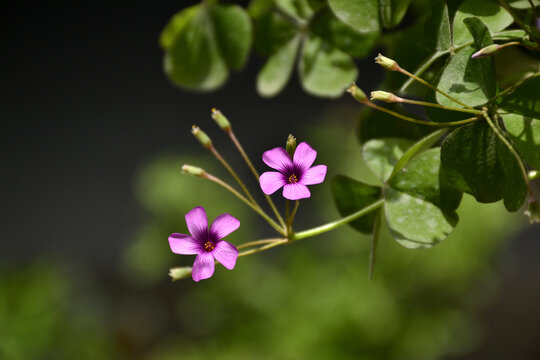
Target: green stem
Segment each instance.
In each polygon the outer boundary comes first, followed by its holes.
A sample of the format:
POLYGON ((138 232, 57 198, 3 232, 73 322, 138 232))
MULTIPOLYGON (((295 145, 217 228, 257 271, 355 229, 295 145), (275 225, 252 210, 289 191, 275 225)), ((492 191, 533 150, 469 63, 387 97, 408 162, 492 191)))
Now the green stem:
POLYGON ((519 166, 522 173, 523 178, 528 190, 530 196, 534 198, 534 194, 530 187, 528 174, 526 169, 518 153, 510 143, 504 136, 500 130, 498 126, 495 125, 487 113, 486 109, 481 113, 497 136, 504 144, 514 156, 519 166))
POLYGON ((415 105, 427 106, 430 107, 439 108, 451 111, 462 112, 476 114, 480 114, 481 112, 480 110, 472 109, 459 108, 449 107, 444 105, 433 103, 408 99, 400 98, 402 100, 398 101, 402 103, 407 103, 415 105))
POLYGON ((522 79, 516 83, 510 86, 489 100, 488 103, 490 103, 494 100, 504 95, 506 95, 512 92, 524 82, 529 80, 538 76, 540 76, 540 72, 538 72, 530 76, 526 77, 522 79))
POLYGON ((435 86, 431 84, 417 76, 398 66, 398 71, 405 75, 409 76, 410 77, 424 85, 430 88, 451 100, 466 108, 470 109, 474 109, 474 108, 461 102, 445 92, 439 89, 435 86))
POLYGON ((273 238, 271 239, 265 239, 253 241, 246 243, 242 244, 236 247, 239 249, 239 250, 245 248, 259 245, 272 244, 276 242, 280 242, 285 239, 281 238, 273 238))
POLYGON ((377 105, 367 100, 363 102, 363 103, 370 107, 387 113, 403 120, 419 124, 433 126, 443 127, 466 124, 480 119, 477 117, 470 118, 458 121, 450 122, 443 122, 439 123, 435 122, 421 120, 413 118, 400 114, 396 112, 377 105))
POLYGON ((246 195, 249 199, 256 207, 260 208, 256 201, 251 194, 245 185, 236 173, 228 163, 220 154, 214 147, 213 145, 210 145, 209 149, 213 154, 221 163, 233 177, 235 180, 240 186, 246 195))
POLYGON ((534 16, 536 19, 540 17, 540 16, 533 1, 534 0, 528 0, 532 10, 533 10, 534 16))
POLYGON ((379 208, 384 205, 384 201, 385 200, 381 199, 352 214, 338 220, 307 230, 294 234, 291 240, 294 241, 299 240, 321 234, 328 231, 333 230, 359 218, 379 208))
POLYGON ((289 242, 289 240, 285 238, 283 239, 277 240, 273 242, 258 248, 249 250, 239 253, 238 257, 246 256, 249 255, 263 251, 264 251, 277 246, 283 245, 289 242))
POLYGON ((257 207, 228 184, 220 179, 206 172, 203 177, 221 186, 226 189, 243 202, 251 208, 262 217, 280 234, 285 236, 283 229, 278 224, 259 208, 257 207))
MULTIPOLYGON (((232 141, 238 150, 255 177, 258 182, 259 180, 259 175, 240 143, 231 129, 228 133, 232 141)), ((284 229, 287 227, 283 219, 279 213, 274 203, 270 197, 265 194, 265 196, 269 205, 276 216, 279 222, 284 229)))

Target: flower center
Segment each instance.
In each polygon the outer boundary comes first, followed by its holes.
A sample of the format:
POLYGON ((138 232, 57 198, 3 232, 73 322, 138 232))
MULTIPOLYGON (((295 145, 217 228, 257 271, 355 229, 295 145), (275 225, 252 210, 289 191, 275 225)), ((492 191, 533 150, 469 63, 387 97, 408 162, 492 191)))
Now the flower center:
POLYGON ((293 174, 289 176, 288 181, 288 182, 293 184, 298 182, 298 180, 295 174, 293 174))
POLYGON ((215 246, 214 242, 210 241, 206 241, 203 246, 204 246, 205 251, 210 252, 208 251, 212 251, 215 247, 215 246))

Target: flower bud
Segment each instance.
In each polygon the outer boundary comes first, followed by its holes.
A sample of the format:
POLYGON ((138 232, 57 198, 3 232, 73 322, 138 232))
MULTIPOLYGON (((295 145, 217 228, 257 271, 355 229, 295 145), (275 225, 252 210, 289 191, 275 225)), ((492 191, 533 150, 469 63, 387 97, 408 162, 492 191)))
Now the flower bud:
POLYGON ((355 85, 357 84, 352 84, 347 90, 357 101, 362 103, 366 101, 367 100, 367 96, 366 95, 360 88, 355 85))
POLYGON ((525 212, 525 216, 526 214, 529 218, 529 221, 531 224, 540 222, 540 208, 539 204, 537 200, 532 200, 530 201, 529 202, 528 208, 525 212))
POLYGON ((216 122, 224 131, 229 132, 231 129, 231 125, 227 118, 218 110, 214 108, 213 107, 211 114, 212 117, 216 122))
POLYGON ((488 46, 487 46, 474 53, 471 57, 472 58, 487 57, 492 55, 498 52, 502 47, 501 45, 497 44, 493 44, 488 46))
POLYGON ((189 277, 192 273, 192 267, 174 267, 176 268, 171 268, 169 271, 169 276, 171 277, 172 281, 176 281, 185 278, 189 277))
POLYGON ((206 174, 205 170, 204 170, 201 168, 193 166, 186 164, 185 163, 182 167, 182 171, 183 173, 193 175, 199 177, 204 177, 206 174))
POLYGON ((194 125, 192 127, 192 133, 196 138, 204 147, 209 148, 213 145, 211 140, 206 133, 201 130, 198 126, 194 125))
POLYGON ((391 93, 384 91, 374 91, 372 92, 371 93, 371 100, 379 100, 387 102, 387 103, 400 102, 402 101, 402 99, 391 93))
POLYGON ((375 58, 375 62, 385 68, 392 71, 396 71, 399 70, 399 66, 396 61, 391 59, 384 56, 379 53, 377 57, 375 58))
POLYGON ((286 144, 286 150, 290 157, 293 158, 296 148, 296 138, 291 134, 289 134, 288 137, 286 144))

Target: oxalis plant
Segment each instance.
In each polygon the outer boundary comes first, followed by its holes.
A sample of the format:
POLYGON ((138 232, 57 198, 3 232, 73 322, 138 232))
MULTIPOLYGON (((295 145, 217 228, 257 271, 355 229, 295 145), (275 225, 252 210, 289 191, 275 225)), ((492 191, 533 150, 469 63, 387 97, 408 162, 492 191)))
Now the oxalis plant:
POLYGON ((392 237, 400 244, 410 249, 429 248, 444 240, 458 224, 457 210, 465 192, 481 203, 502 201, 509 212, 523 210, 532 223, 540 221, 540 209, 533 181, 540 177, 540 31, 539 0, 469 0, 465 1, 361 0, 252 0, 246 9, 238 5, 209 1, 184 9, 173 17, 162 32, 160 42, 165 52, 165 71, 173 83, 187 90, 210 91, 224 84, 231 70, 239 70, 244 67, 252 47, 267 59, 257 77, 256 90, 264 98, 277 95, 291 78, 295 64, 303 90, 315 96, 336 98, 347 92, 365 108, 359 120, 359 138, 365 162, 380 180, 382 186, 373 186, 342 175, 335 176, 330 183, 337 208, 342 218, 306 230, 296 231, 294 224, 301 200, 310 197, 309 187, 326 181, 327 164, 316 164, 317 152, 305 141, 299 142, 290 134, 284 147, 278 146, 263 153, 262 160, 270 169, 260 174, 234 133, 231 123, 219 110, 212 110, 212 117, 230 138, 258 182, 268 206, 263 207, 201 129, 194 125, 191 133, 227 170, 240 189, 194 165, 183 165, 184 172, 213 182, 230 192, 255 212, 277 232, 275 238, 250 241, 236 246, 222 239, 240 227, 241 221, 228 213, 221 214, 210 225, 203 207, 196 207, 185 216, 190 234, 173 233, 169 238, 171 250, 177 254, 197 255, 193 267, 172 268, 169 275, 175 280, 191 275, 195 281, 212 277, 217 262, 232 270, 238 258, 312 237, 348 224, 360 232, 372 236, 369 275, 371 279, 381 227, 385 223, 392 237), (353 60, 371 54, 375 46, 384 48, 374 61, 388 71, 380 90, 372 91, 369 99, 354 82, 363 82, 353 60), (271 197, 280 192, 285 199, 285 212, 279 212, 271 197))

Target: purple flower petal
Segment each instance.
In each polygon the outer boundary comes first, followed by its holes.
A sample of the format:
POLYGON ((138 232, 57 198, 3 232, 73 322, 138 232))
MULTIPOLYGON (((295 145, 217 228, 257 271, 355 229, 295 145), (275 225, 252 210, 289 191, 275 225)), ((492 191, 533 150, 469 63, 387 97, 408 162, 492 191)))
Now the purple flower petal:
POLYGON ((261 175, 259 179, 260 185, 262 190, 266 195, 270 195, 286 184, 286 182, 283 174, 279 172, 275 172, 266 172, 261 175))
POLYGON ((311 195, 309 189, 304 184, 298 183, 292 183, 290 184, 286 184, 283 189, 283 195, 286 199, 293 200, 297 200, 305 198, 309 198, 311 195))
POLYGON ((279 171, 283 172, 292 167, 292 162, 286 150, 280 147, 275 148, 264 152, 262 158, 266 165, 270 166, 270 167, 279 171))
POLYGON ((229 214, 225 213, 218 216, 213 222, 210 228, 210 232, 215 236, 215 241, 223 238, 239 228, 240 224, 239 220, 229 214))
POLYGON ((325 165, 318 165, 313 167, 312 167, 305 172, 302 176, 300 180, 300 183, 306 185, 312 185, 321 183, 324 181, 327 171, 327 166, 325 165))
POLYGON ((298 167, 303 170, 309 169, 315 160, 317 153, 310 145, 305 142, 301 142, 297 147, 294 154, 293 159, 293 163, 298 167))
POLYGON ((187 255, 199 254, 205 251, 201 246, 200 242, 190 236, 184 234, 174 233, 168 237, 170 247, 173 253, 187 255))
POLYGON ((193 280, 197 282, 201 280, 210 278, 213 275, 215 266, 214 258, 210 252, 205 252, 198 255, 195 260, 192 271, 192 276, 193 280))
POLYGON ((196 207, 189 211, 185 216, 186 223, 189 231, 194 238, 200 241, 205 240, 205 235, 208 231, 208 227, 207 216, 204 207, 196 207))
POLYGON ((226 269, 232 270, 235 266, 238 255, 239 252, 235 246, 226 241, 218 241, 212 253, 212 254, 216 260, 222 264, 226 269))

